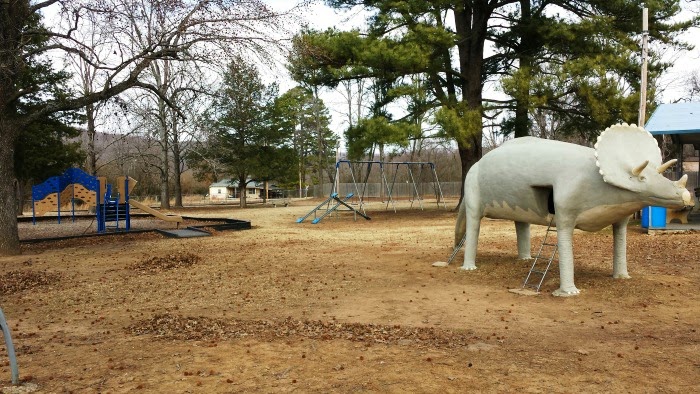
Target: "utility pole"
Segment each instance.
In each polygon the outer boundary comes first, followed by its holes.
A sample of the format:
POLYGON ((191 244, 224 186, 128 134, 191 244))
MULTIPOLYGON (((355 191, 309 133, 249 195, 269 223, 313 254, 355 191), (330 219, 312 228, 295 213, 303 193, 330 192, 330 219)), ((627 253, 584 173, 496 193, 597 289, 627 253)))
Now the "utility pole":
POLYGON ((646 119, 646 106, 647 84, 647 68, 648 46, 648 8, 644 7, 643 10, 642 49, 642 66, 641 73, 640 96, 640 103, 638 120, 638 124, 640 127, 644 127, 646 119))

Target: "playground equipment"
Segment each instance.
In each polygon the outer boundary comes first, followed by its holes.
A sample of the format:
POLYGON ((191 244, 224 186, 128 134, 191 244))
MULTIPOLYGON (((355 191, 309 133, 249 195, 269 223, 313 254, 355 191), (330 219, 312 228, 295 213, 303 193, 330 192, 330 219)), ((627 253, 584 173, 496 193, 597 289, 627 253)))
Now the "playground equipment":
POLYGON ((33 222, 35 223, 36 216, 40 216, 50 211, 54 210, 58 212, 57 219, 59 224, 61 221, 61 209, 70 203, 71 209, 71 216, 75 221, 75 201, 79 200, 90 206, 100 205, 97 196, 105 192, 106 188, 105 178, 100 179, 89 175, 83 171, 77 168, 70 168, 61 175, 48 178, 47 180, 40 184, 32 187, 32 200, 33 222))
POLYGON ((59 176, 51 177, 42 183, 32 187, 32 203, 33 223, 36 224, 36 217, 51 211, 57 211, 57 222, 61 223, 61 210, 70 204, 71 217, 75 222, 75 200, 81 201, 89 207, 95 207, 98 233, 104 233, 108 229, 130 231, 130 205, 162 220, 179 223, 183 221, 182 216, 172 215, 166 215, 139 202, 130 199, 130 194, 137 182, 132 178, 124 176, 118 177, 116 195, 113 194, 112 185, 106 184, 106 178, 92 176, 77 168, 71 168, 59 176))
POLYGON ((19 376, 18 365, 16 359, 15 351, 11 337, 9 326, 7 323, 5 316, 1 308, 0 309, 0 327, 2 331, 5 342, 11 370, 11 381, 13 385, 19 384, 19 376))
POLYGON ((396 213, 395 189, 400 169, 405 169, 407 178, 406 183, 411 186, 411 208, 416 200, 422 210, 423 208, 422 198, 416 178, 421 179, 423 171, 427 169, 431 178, 431 182, 435 195, 437 206, 446 206, 441 188, 433 162, 396 162, 339 160, 335 165, 336 169, 330 195, 327 199, 301 218, 297 219, 297 223, 301 223, 310 216, 315 215, 312 223, 316 224, 331 213, 339 211, 341 207, 354 213, 356 220, 358 214, 368 220, 365 209, 366 200, 368 196, 368 181, 373 167, 378 166, 380 174, 380 194, 383 194, 382 201, 386 203, 385 209, 389 209, 390 203, 396 213), (348 192, 342 200, 339 196, 339 190, 341 170, 346 164, 349 171, 352 191, 348 192), (350 205, 350 199, 355 199, 356 209, 350 205), (358 177, 353 166, 360 166, 358 177), (392 171, 390 175, 391 183, 387 180, 387 173, 392 171), (316 216, 321 210, 325 211, 320 216, 316 216), (414 175, 414 170, 418 171, 418 176, 414 175), (363 174, 362 167, 366 168, 363 174))
POLYGON ((129 198, 130 194, 137 182, 133 178, 121 176, 117 178, 117 191, 116 198, 113 194, 111 185, 107 184, 101 208, 97 210, 98 224, 98 232, 105 232, 109 227, 117 232, 120 228, 120 223, 124 221, 124 231, 130 231, 130 211, 129 207, 131 203, 129 198))
POLYGON ((326 216, 334 212, 341 206, 342 206, 355 213, 355 221, 358 214, 367 220, 371 220, 371 218, 364 213, 359 211, 347 204, 347 201, 351 199, 354 194, 352 193, 347 194, 343 199, 340 199, 337 193, 333 193, 330 197, 316 207, 304 216, 296 220, 296 222, 301 223, 314 213, 314 219, 312 220, 312 224, 317 224, 326 216), (319 216, 315 214, 321 210, 324 205, 327 207, 323 213, 319 216), (331 207, 330 206, 331 201, 335 201, 335 205, 331 207))
POLYGON ((423 172, 427 170, 431 178, 431 182, 438 207, 441 203, 445 207, 444 198, 435 168, 435 164, 431 162, 393 162, 371 161, 358 161, 340 160, 335 165, 336 169, 331 193, 341 193, 338 189, 340 176, 342 168, 347 165, 352 182, 353 193, 361 209, 363 209, 368 192, 368 181, 373 168, 378 166, 380 174, 380 193, 386 193, 386 210, 391 205, 396 213, 396 202, 394 197, 396 193, 397 180, 401 169, 405 169, 406 182, 411 188, 411 208, 416 200, 422 210, 423 208, 422 202, 423 198, 417 185, 423 177, 423 172), (361 182, 358 181, 353 165, 360 167, 361 182), (387 179, 387 173, 390 173, 391 184, 387 179), (363 174, 361 168, 366 167, 363 174), (414 174, 415 170, 419 174, 414 174))

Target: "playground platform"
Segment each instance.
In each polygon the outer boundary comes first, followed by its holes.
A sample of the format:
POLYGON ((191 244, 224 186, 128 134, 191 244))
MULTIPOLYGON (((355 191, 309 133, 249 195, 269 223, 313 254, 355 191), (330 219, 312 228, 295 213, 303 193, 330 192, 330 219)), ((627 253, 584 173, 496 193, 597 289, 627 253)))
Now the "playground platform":
POLYGON ((163 230, 156 230, 161 234, 167 237, 174 238, 186 238, 201 237, 212 236, 209 232, 195 228, 185 228, 187 229, 163 230))

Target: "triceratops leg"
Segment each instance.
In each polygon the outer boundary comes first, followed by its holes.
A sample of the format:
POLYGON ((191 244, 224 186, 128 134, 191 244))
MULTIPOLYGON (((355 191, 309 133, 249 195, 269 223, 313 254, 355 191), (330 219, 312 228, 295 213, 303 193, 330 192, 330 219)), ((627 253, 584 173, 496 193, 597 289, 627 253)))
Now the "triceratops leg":
POLYGON ((466 233, 464 257, 464 262, 461 269, 466 270, 473 270, 477 268, 475 263, 477 251, 478 240, 480 229, 481 216, 477 209, 466 207, 466 233))
POLYGON ((479 168, 477 163, 469 171, 465 179, 463 206, 466 219, 466 234, 465 243, 464 262, 461 269, 466 270, 472 270, 476 269, 475 259, 476 259, 478 239, 480 228, 480 222, 484 212, 481 201, 481 196, 479 195, 478 172, 479 168))
POLYGON ((552 294, 556 296, 570 296, 580 294, 574 283, 574 266, 572 241, 574 228, 574 224, 564 220, 556 219, 557 232, 560 279, 560 287, 552 294))
POLYGON ((518 255, 519 259, 531 259, 531 243, 530 228, 530 224, 525 222, 516 222, 515 223, 517 239, 518 251, 518 255))
POLYGON ((630 278, 627 270, 626 253, 626 235, 629 218, 628 217, 618 222, 613 224, 614 249, 613 256, 613 278, 619 278, 626 279, 630 278))

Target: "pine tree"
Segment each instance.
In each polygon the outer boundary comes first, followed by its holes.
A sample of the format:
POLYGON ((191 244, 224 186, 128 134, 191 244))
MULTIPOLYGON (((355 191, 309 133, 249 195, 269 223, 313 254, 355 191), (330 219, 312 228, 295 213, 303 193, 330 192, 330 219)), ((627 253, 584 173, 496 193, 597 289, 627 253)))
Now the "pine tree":
POLYGON ((274 124, 274 100, 277 95, 277 85, 266 86, 261 80, 257 69, 253 65, 246 63, 241 57, 236 57, 229 65, 223 79, 223 85, 212 108, 210 127, 212 131, 209 151, 205 154, 216 159, 238 182, 238 186, 241 190, 240 207, 246 207, 246 195, 243 191, 248 183, 255 181, 268 181, 279 177, 285 180, 289 178, 295 165, 295 157, 291 148, 292 130, 278 127, 274 124))
MULTIPOLYGON (((633 46, 641 30, 641 9, 639 2, 630 0, 553 1, 523 0, 422 1, 416 0, 329 0, 328 4, 337 8, 362 7, 371 13, 366 31, 308 31, 298 40, 306 45, 300 61, 303 69, 314 70, 313 80, 328 86, 350 78, 376 78, 393 83, 386 96, 390 101, 399 97, 404 77, 420 75, 428 83, 430 95, 426 101, 436 109, 434 120, 442 129, 444 135, 456 142, 462 165, 462 177, 481 156, 482 129, 489 110, 513 112, 513 117, 504 125, 518 136, 527 135, 533 109, 551 111, 570 133, 599 129, 614 122, 632 118, 634 103, 638 101, 638 58, 633 46), (484 99, 484 86, 504 75, 503 89, 513 98, 505 103, 484 99), (486 57, 485 49, 492 42, 500 51, 486 57)), ((678 0, 649 2, 652 19, 651 37, 659 41, 677 47, 685 45, 676 39, 678 33, 697 24, 697 17, 678 23, 668 22, 680 11, 678 0)), ((658 63, 651 66, 652 74, 664 70, 658 63)))
MULTIPOLYGON (((40 182, 49 177, 61 174, 68 167, 82 163, 85 157, 79 142, 74 140, 80 135, 80 130, 73 126, 83 121, 83 116, 75 110, 48 113, 34 119, 20 130, 14 146, 14 174, 17 181, 17 213, 21 214, 27 191, 32 183, 40 182)), ((65 72, 54 70, 52 63, 48 59, 35 57, 28 60, 23 67, 22 84, 33 90, 14 102, 9 110, 17 116, 25 116, 33 111, 35 107, 43 104, 47 98, 60 99, 70 97, 72 92, 66 87, 71 75, 65 72)), ((46 36, 36 35, 27 44, 27 50, 36 50, 46 46, 48 40, 46 36)), ((43 29, 37 15, 29 20, 27 28, 40 31, 43 29)))
MULTIPOLYGON (((335 159, 334 152, 337 145, 337 137, 329 128, 330 116, 326 107, 322 100, 315 98, 312 92, 308 89, 298 86, 284 93, 275 100, 274 115, 276 127, 286 130, 292 137, 291 146, 294 150, 297 163, 295 185, 301 195, 301 190, 308 184, 314 169, 319 167, 318 157, 330 158, 335 159), (319 144, 323 150, 319 156, 319 144)), ((325 166, 331 163, 320 163, 325 166)))

